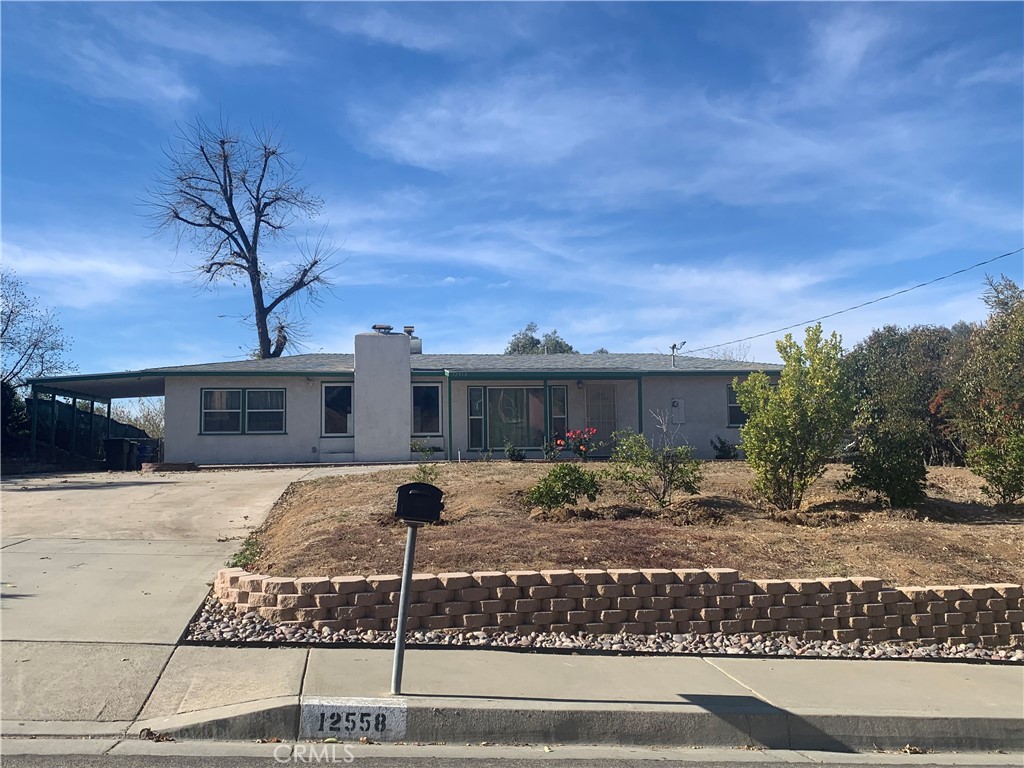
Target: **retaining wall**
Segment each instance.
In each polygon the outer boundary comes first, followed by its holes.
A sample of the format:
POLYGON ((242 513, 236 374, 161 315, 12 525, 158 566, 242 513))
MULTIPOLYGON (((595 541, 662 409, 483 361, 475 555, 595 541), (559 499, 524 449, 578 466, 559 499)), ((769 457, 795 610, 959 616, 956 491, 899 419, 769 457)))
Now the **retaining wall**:
MULTIPOLYGON (((1024 586, 1016 584, 886 587, 880 579, 863 577, 783 580, 742 580, 738 571, 729 569, 608 569, 416 574, 412 578, 408 628, 567 633, 745 633, 785 632, 811 640, 834 639, 841 642, 932 639, 947 643, 980 643, 987 646, 1024 644, 1024 586)), ((392 575, 286 578, 253 574, 237 567, 218 571, 213 594, 240 614, 254 611, 269 621, 330 629, 391 630, 398 611, 400 576, 392 575)))

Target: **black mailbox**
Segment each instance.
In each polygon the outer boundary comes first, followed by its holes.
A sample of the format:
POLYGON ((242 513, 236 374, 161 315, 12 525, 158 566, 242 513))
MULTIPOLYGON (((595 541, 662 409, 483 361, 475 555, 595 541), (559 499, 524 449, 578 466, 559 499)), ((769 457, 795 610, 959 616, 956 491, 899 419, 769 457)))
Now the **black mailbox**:
POLYGON ((443 491, 433 485, 425 483, 410 483, 400 486, 397 490, 397 504, 395 517, 409 523, 434 523, 440 521, 440 514, 444 507, 442 500, 443 491))

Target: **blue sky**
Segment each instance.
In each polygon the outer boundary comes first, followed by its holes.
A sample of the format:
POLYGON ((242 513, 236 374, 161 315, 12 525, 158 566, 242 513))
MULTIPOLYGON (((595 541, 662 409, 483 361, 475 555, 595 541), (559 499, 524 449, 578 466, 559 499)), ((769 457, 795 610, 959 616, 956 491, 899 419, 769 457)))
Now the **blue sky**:
MULTIPOLYGON (((139 205, 178 123, 225 114, 237 125, 277 123, 303 166, 303 179, 326 202, 322 215, 294 233, 301 238, 325 228, 342 250, 333 295, 305 312, 307 337, 299 351, 351 352, 353 334, 379 322, 415 325, 427 352, 500 352, 511 335, 532 320, 583 350, 660 352, 685 339, 688 351, 817 317, 1021 247, 1024 174, 1024 6, 1018 3, 790 4, 592 4, 4 3, 2 7, 2 258, 44 303, 57 309, 83 373, 240 358, 255 345, 255 334, 238 320, 251 310, 244 288, 200 292, 188 269, 198 255, 153 235, 139 205)), ((851 346, 876 326, 981 320, 984 268, 825 322, 851 346)), ((1024 262, 1018 254, 990 267, 1021 282, 1024 262)), ((775 361, 772 337, 750 343, 754 359, 775 361)), ((295 247, 286 241, 265 255, 273 265, 293 258, 295 247)))

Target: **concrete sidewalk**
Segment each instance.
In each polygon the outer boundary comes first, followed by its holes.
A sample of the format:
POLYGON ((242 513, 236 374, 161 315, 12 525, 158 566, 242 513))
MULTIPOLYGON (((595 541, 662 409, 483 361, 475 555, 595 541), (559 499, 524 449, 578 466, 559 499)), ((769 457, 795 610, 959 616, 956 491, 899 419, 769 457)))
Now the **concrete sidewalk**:
MULTIPOLYGON (((33 719, 4 720, 3 731, 9 735, 120 737, 146 728, 181 739, 318 739, 334 736, 344 741, 359 740, 356 715, 365 709, 367 730, 374 741, 446 743, 620 744, 760 748, 846 752, 914 746, 931 751, 1024 751, 1024 667, 921 662, 669 657, 610 657, 524 654, 504 651, 411 649, 407 654, 403 697, 389 697, 391 652, 383 650, 182 647, 175 648, 152 691, 131 723, 112 716, 105 722, 77 723, 57 696, 51 711, 33 710, 33 719), (400 728, 379 734, 369 729, 371 713, 383 713, 400 728), (350 734, 343 724, 329 733, 330 712, 353 710, 350 734), (319 723, 323 733, 309 732, 310 723, 319 723)), ((100 712, 118 712, 118 702, 96 702, 100 712)))

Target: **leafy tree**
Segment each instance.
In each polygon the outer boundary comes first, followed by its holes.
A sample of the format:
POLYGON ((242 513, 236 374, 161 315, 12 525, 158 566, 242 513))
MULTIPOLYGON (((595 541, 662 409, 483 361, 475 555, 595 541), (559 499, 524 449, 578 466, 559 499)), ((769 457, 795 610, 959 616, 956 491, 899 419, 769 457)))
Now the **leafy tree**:
POLYGON ((955 428, 967 446, 967 463, 972 470, 986 480, 983 490, 1001 504, 1010 504, 1024 496, 1024 291, 1004 275, 999 281, 988 277, 984 299, 990 311, 987 321, 970 336, 963 365, 944 404, 955 428))
POLYGON ((51 376, 75 370, 74 366, 64 358, 71 344, 65 337, 53 311, 39 306, 38 299, 25 293, 23 283, 12 270, 2 269, 0 274, 0 345, 2 360, 2 382, 16 388, 22 386, 27 378, 51 376))
POLYGON ((821 324, 807 328, 803 347, 788 334, 775 345, 784 364, 777 386, 764 372, 753 373, 743 382, 736 378, 733 383, 740 406, 749 417, 741 432, 743 448, 755 475, 754 487, 763 499, 780 510, 798 508, 805 492, 833 457, 847 432, 852 417, 852 401, 841 366, 842 352, 841 340, 835 333, 823 340, 821 324))
POLYGON ((609 354, 609 350, 608 349, 604 347, 600 347, 600 348, 594 350, 593 354, 609 354))
POLYGON ((139 398, 129 405, 120 403, 113 404, 111 410, 111 416, 116 421, 134 426, 142 430, 151 438, 158 438, 164 436, 165 421, 164 398, 139 398))
POLYGON ((298 251, 276 275, 271 268, 265 246, 284 237, 297 223, 317 216, 324 202, 299 183, 298 172, 280 138, 272 131, 253 130, 247 137, 233 132, 226 122, 214 128, 199 119, 181 129, 174 145, 165 153, 167 162, 148 195, 158 231, 169 230, 190 241, 202 259, 196 267, 200 280, 208 286, 221 281, 247 284, 252 298, 254 323, 258 341, 255 358, 277 358, 285 351, 293 325, 286 316, 289 304, 300 296, 316 302, 319 289, 328 285, 327 275, 335 252, 321 240, 298 245, 298 251))
POLYGON ((511 355, 578 353, 571 345, 559 336, 557 330, 552 330, 541 337, 537 337, 538 327, 535 322, 530 322, 526 327, 513 335, 506 348, 504 354, 511 355))
POLYGON ((594 503, 602 490, 596 474, 572 463, 557 464, 534 486, 528 491, 527 496, 530 503, 541 507, 548 511, 567 505, 575 505, 582 496, 594 503))

